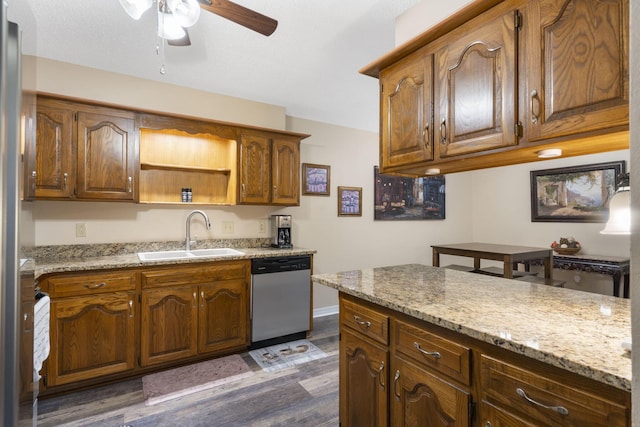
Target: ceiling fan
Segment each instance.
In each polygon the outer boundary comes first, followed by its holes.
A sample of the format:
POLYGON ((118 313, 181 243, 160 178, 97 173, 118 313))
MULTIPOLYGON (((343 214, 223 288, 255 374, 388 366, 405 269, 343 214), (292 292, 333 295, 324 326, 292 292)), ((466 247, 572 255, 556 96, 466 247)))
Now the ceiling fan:
POLYGON ((276 20, 228 0, 119 0, 122 7, 132 18, 138 20, 146 10, 150 9, 154 2, 157 1, 158 24, 158 36, 166 40, 170 45, 181 46, 187 46, 191 44, 188 35, 187 28, 195 24, 199 18, 201 8, 268 37, 274 32, 278 24, 276 20))

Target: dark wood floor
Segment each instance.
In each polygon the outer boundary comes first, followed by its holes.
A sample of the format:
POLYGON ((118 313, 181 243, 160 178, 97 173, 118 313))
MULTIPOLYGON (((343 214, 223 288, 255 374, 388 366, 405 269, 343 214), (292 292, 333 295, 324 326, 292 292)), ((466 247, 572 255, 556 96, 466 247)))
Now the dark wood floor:
POLYGON ((262 371, 247 353, 241 355, 256 373, 251 377, 154 406, 145 406, 141 378, 133 379, 102 387, 45 399, 40 399, 38 403, 38 426, 103 426, 108 427, 131 426, 296 426, 338 426, 338 315, 333 315, 314 319, 314 330, 308 339, 330 356, 278 372, 269 373, 262 371))

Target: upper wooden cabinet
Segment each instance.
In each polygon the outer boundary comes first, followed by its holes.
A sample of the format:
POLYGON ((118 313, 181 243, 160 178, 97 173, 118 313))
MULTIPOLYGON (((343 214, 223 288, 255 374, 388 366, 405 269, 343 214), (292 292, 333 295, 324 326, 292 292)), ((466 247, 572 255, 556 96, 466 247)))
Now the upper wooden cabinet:
POLYGON ((381 100, 380 105, 381 116, 380 129, 380 163, 383 168, 406 165, 424 161, 433 160, 434 151, 433 136, 433 56, 428 50, 422 49, 399 61, 395 64, 383 70, 380 75, 381 100))
POLYGON ((525 107, 529 141, 535 141, 579 133, 628 125, 629 115, 629 0, 536 0, 529 3, 526 31, 528 44, 525 50, 526 60, 525 71, 522 75, 526 90, 525 107))
POLYGON ((629 95, 629 5, 627 0, 488 0, 472 2, 455 14, 361 70, 363 74, 379 78, 381 86, 381 117, 380 158, 381 172, 423 176, 428 168, 447 173, 536 161, 540 150, 547 148, 561 148, 565 157, 628 149, 629 95), (431 66, 434 78, 433 90, 427 88, 431 66), (428 115, 433 101, 433 119, 428 115), (433 154, 429 153, 430 141, 433 145, 433 154))
POLYGON ((499 6, 443 37, 437 44, 443 46, 436 55, 436 104, 434 121, 439 157, 443 158, 516 145, 519 133, 516 127, 518 113, 516 84, 517 56, 517 43, 519 12, 511 10, 503 12, 499 6))
POLYGON ((134 115, 129 112, 48 98, 39 97, 37 101, 36 155, 36 198, 100 200, 120 200, 131 201, 135 200, 138 162, 134 115))
POLYGON ((300 190, 299 186, 300 174, 300 155, 299 150, 300 138, 295 137, 275 136, 264 133, 246 132, 240 135, 238 174, 240 183, 239 187, 238 204, 281 205, 299 205, 300 190))

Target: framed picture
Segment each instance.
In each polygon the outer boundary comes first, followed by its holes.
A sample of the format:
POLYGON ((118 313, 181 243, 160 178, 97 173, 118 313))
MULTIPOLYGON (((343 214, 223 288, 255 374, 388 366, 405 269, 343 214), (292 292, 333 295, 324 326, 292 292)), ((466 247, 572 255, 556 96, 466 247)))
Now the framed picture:
POLYGON ((379 167, 375 165, 374 170, 374 220, 440 220, 445 219, 445 176, 439 176, 412 178, 380 174, 379 167))
POLYGON ((609 201, 615 192, 620 173, 625 173, 625 161, 619 161, 581 166, 534 171, 530 171, 531 189, 531 216, 532 222, 607 222, 609 209, 609 201))
POLYGON ((330 196, 330 166, 305 163, 302 164, 302 177, 303 181, 302 186, 302 195, 311 195, 330 196))
POLYGON ((338 216, 362 216, 362 187, 338 187, 338 216))

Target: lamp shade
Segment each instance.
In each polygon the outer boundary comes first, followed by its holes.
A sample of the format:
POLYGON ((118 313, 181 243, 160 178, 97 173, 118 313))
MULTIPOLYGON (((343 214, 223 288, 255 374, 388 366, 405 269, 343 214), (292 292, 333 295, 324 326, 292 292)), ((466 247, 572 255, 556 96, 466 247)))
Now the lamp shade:
POLYGON ((151 7, 153 3, 153 0, 119 0, 121 5, 130 17, 136 20, 139 20, 143 13, 151 7))
POLYGON ((609 202, 609 219, 604 229, 599 232, 602 234, 625 235, 630 234, 631 222, 630 192, 628 187, 623 187, 616 192, 609 202))
POLYGON ((197 0, 168 0, 167 5, 179 25, 183 27, 189 27, 195 24, 199 20, 201 8, 197 0))

